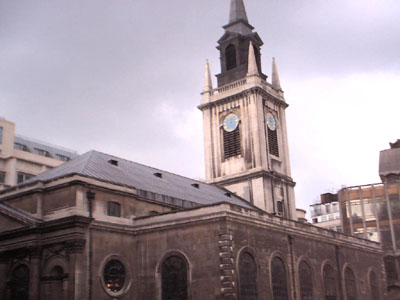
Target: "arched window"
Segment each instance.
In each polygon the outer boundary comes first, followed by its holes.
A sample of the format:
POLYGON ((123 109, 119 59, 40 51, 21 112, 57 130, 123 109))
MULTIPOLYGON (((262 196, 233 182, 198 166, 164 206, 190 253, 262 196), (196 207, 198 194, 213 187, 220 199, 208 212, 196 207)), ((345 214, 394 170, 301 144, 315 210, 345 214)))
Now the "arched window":
POLYGON ((371 293, 370 298, 372 300, 378 300, 380 299, 379 292, 379 287, 377 277, 375 273, 375 272, 372 271, 370 274, 370 295, 371 293))
POLYGON ((357 290, 355 277, 353 272, 350 268, 346 268, 345 273, 344 280, 345 278, 345 292, 346 296, 345 299, 348 300, 356 300, 357 298, 357 290))
POLYGON ((63 269, 59 266, 55 266, 51 271, 50 274, 49 281, 49 300, 62 300, 63 298, 64 291, 63 286, 63 282, 64 278, 65 278, 63 269))
POLYGON ((19 266, 13 270, 11 280, 9 283, 10 292, 11 298, 9 299, 14 300, 29 300, 29 270, 27 266, 25 265, 21 265, 19 266))
POLYGON ((273 296, 273 300, 287 300, 289 299, 288 295, 287 282, 286 271, 284 263, 279 257, 274 257, 271 263, 271 274, 272 284, 273 296))
POLYGON ((313 290, 312 273, 311 268, 307 262, 303 261, 302 261, 299 266, 299 274, 300 288, 300 292, 301 300, 313 300, 313 290))
POLYGON ((240 293, 240 300, 258 300, 257 283, 257 269, 255 261, 252 255, 248 252, 244 252, 240 254, 239 263, 239 271, 240 293))
POLYGON ((187 275, 187 264, 184 259, 177 255, 172 255, 174 256, 170 256, 163 262, 161 270, 162 290, 162 300, 188 300, 188 295, 187 288, 188 290, 187 275))
POLYGON ((226 66, 227 70, 229 70, 234 68, 237 66, 236 59, 236 50, 234 45, 230 44, 226 49, 225 51, 226 61, 226 66))
POLYGON ((336 283, 335 276, 333 268, 329 265, 325 265, 323 272, 323 278, 325 290, 325 300, 335 300, 337 299, 336 288, 336 283))
POLYGON ((116 202, 113 202, 109 201, 107 207, 107 215, 109 216, 120 217, 121 215, 121 206, 120 204, 116 202))

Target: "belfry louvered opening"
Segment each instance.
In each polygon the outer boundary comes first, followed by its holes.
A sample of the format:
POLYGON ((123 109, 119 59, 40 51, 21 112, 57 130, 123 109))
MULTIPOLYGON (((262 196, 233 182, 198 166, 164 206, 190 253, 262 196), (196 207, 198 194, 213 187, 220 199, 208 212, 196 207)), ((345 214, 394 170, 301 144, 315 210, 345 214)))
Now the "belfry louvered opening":
POLYGON ((278 157, 279 157, 279 150, 278 141, 277 130, 272 130, 268 128, 268 137, 269 153, 278 157))
POLYGON ((240 130, 238 125, 237 128, 234 130, 230 132, 223 130, 223 136, 224 154, 224 158, 226 159, 231 157, 236 156, 241 154, 240 135, 240 130))

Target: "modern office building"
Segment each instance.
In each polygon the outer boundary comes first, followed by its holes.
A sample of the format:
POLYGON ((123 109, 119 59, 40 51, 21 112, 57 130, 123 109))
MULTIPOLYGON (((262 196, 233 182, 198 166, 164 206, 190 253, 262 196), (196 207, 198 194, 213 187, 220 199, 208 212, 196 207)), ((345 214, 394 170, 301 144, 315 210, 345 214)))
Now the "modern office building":
POLYGON ((0 117, 0 189, 12 186, 22 182, 45 171, 53 168, 77 156, 77 152, 61 147, 52 145, 29 138, 20 136, 15 134, 15 123, 8 121, 0 117))
POLYGON ((321 202, 316 204, 310 205, 311 219, 311 223, 316 226, 336 231, 341 232, 342 230, 340 216, 339 204, 338 199, 338 195, 331 193, 326 193, 321 195, 321 202))
POLYGON ((379 169, 379 174, 383 183, 363 185, 343 188, 338 192, 344 233, 374 241, 380 242, 385 253, 385 262, 386 274, 389 286, 392 293, 397 293, 396 297, 400 297, 400 280, 399 276, 400 272, 400 139, 396 143, 390 143, 391 148, 380 152, 379 169))

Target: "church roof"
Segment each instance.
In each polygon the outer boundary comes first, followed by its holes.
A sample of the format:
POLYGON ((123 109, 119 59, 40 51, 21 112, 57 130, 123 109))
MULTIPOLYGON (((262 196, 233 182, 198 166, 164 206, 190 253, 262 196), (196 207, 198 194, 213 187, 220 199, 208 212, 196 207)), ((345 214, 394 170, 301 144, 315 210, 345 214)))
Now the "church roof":
MULTIPOLYGON (((143 192, 143 191, 165 196, 168 198, 184 200, 185 201, 173 201, 169 203, 185 207, 193 207, 224 202, 235 204, 247 208, 258 210, 257 208, 245 200, 231 193, 226 189, 202 182, 161 170, 93 150, 77 157, 53 169, 47 171, 20 184, 20 186, 42 182, 52 181, 57 179, 74 175, 79 175, 96 179, 118 185, 131 187, 143 192)), ((164 202, 169 201, 162 200, 155 196, 153 200, 164 202)))

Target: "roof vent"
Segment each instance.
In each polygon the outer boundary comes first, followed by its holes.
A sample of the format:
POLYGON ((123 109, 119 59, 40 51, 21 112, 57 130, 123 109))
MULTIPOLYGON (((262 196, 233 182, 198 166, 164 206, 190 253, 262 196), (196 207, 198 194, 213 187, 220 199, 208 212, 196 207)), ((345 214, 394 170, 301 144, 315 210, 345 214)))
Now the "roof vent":
POLYGON ((162 178, 162 173, 157 172, 153 174, 155 175, 153 176, 159 177, 157 178, 162 178))
POLYGON ((190 185, 194 186, 192 187, 199 189, 199 187, 200 187, 198 183, 194 183, 190 185))
POLYGON ((230 192, 226 192, 225 195, 226 196, 230 198, 231 198, 232 194, 230 192))
POLYGON ((111 159, 107 162, 110 163, 111 165, 118 166, 119 164, 119 162, 117 160, 111 159))

